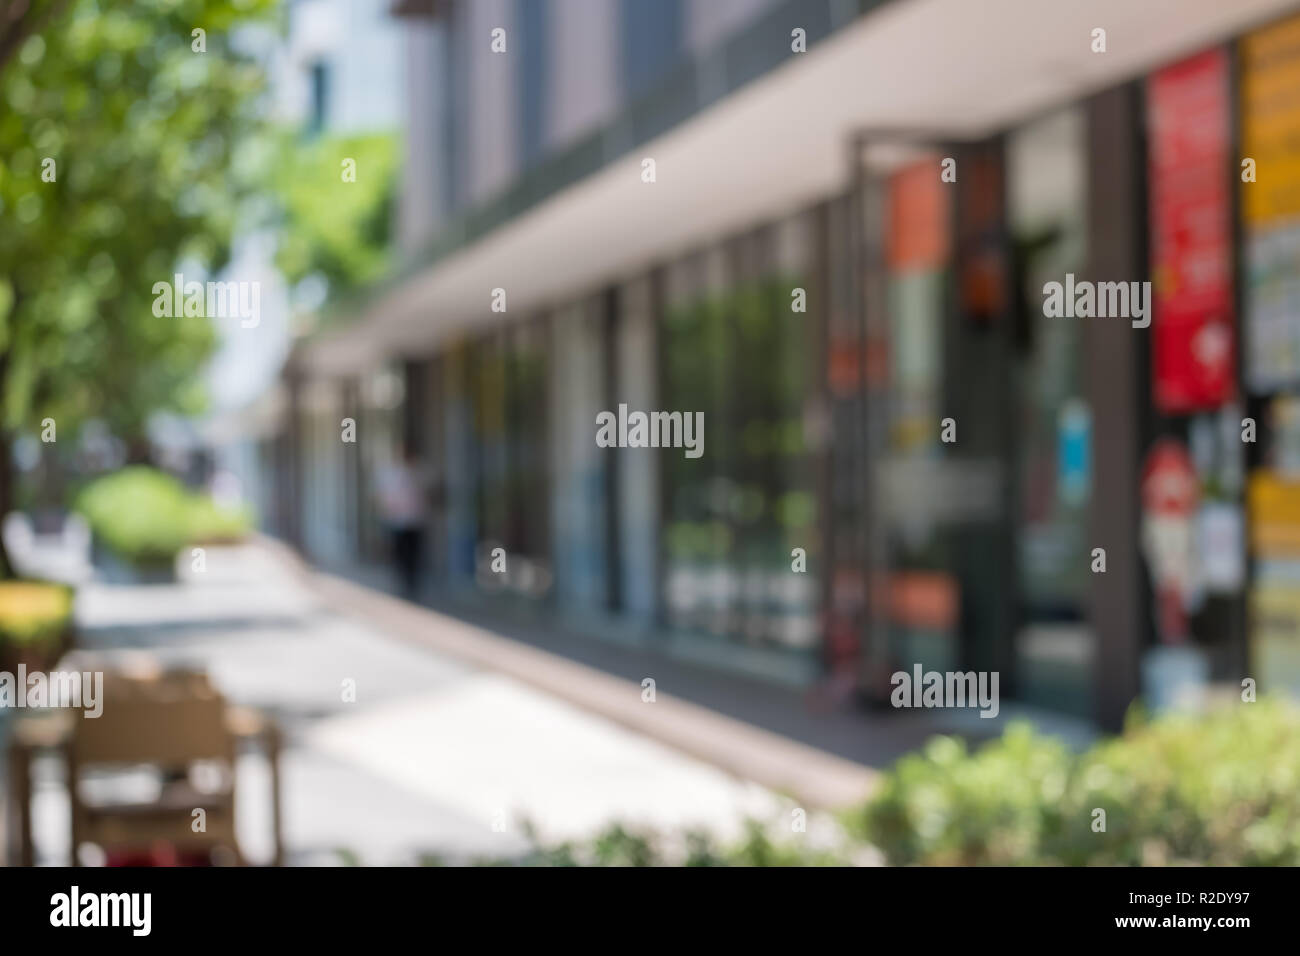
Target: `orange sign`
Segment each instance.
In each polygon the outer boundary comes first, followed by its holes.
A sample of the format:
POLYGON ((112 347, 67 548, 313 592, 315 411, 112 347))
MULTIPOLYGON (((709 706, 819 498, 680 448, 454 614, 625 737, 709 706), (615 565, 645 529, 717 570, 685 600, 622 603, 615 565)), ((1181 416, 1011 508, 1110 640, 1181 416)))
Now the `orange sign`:
POLYGON ((1241 41, 1241 91, 1243 108, 1242 155, 1256 162, 1256 182, 1242 184, 1244 220, 1253 227, 1300 217, 1300 21, 1299 17, 1249 35, 1241 41))
POLYGON ((948 253, 948 190, 952 187, 942 182, 940 164, 935 157, 908 167, 891 177, 889 193, 889 227, 888 260, 890 268, 895 271, 936 269, 944 266, 948 253))
POLYGON ((1248 487, 1248 501, 1251 526, 1250 535, 1252 552, 1258 557, 1271 558, 1300 558, 1300 483, 1288 481, 1271 471, 1261 470, 1251 475, 1248 487))

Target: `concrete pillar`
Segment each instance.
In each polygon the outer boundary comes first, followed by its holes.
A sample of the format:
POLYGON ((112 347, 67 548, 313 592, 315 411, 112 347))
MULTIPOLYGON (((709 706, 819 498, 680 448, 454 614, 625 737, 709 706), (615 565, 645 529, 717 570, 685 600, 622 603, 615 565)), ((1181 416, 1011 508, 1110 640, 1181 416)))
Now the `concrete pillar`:
MULTIPOLYGON (((1128 321, 1117 319, 1075 319, 1084 323, 1084 387, 1092 413, 1093 477, 1087 551, 1078 560, 1087 561, 1092 548, 1105 548, 1107 572, 1090 575, 1089 620, 1095 637, 1094 674, 1095 718, 1105 730, 1119 730, 1126 709, 1140 692, 1140 658, 1145 641, 1143 572, 1139 546, 1140 496, 1139 480, 1141 431, 1147 403, 1140 361, 1148 354, 1141 340, 1151 329, 1134 329, 1128 321)), ((1146 196, 1143 179, 1144 152, 1140 135, 1139 90, 1129 84, 1097 95, 1087 102, 1088 148, 1088 279, 1095 281, 1146 280, 1146 196)))

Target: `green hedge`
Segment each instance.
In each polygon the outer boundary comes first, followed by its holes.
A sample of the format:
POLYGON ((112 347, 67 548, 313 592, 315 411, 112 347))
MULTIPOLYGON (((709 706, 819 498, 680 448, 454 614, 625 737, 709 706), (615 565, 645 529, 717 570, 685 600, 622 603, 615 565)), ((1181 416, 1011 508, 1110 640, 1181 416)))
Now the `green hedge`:
MULTIPOLYGON (((830 847, 814 847, 794 836, 775 838, 769 828, 749 820, 743 836, 732 841, 721 841, 702 831, 688 831, 674 838, 650 829, 611 824, 589 839, 548 845, 537 841, 531 827, 525 824, 525 834, 535 842, 535 847, 521 857, 508 859, 479 859, 472 862, 477 866, 570 867, 593 866, 655 867, 660 866, 720 867, 735 866, 829 866, 850 864, 853 858, 830 847)), ((419 859, 423 866, 443 866, 448 861, 435 854, 425 854, 419 859)))
POLYGON ((251 510, 245 506, 231 508, 220 505, 209 496, 190 496, 189 530, 190 534, 188 543, 222 543, 239 541, 247 535, 253 523, 251 510))
POLYGON ((236 540, 246 534, 251 524, 251 517, 246 509, 232 511, 221 509, 208 497, 191 493, 178 480, 163 472, 144 466, 130 466, 97 479, 88 485, 77 498, 75 507, 86 519, 98 541, 121 558, 137 565, 170 565, 179 551, 190 543, 236 540))
POLYGON ((901 759, 867 807, 852 820, 856 834, 877 846, 892 864, 1241 865, 1300 865, 1300 711, 1290 702, 1278 700, 1236 704, 1199 715, 1169 715, 1149 724, 1136 714, 1124 734, 1075 755, 1059 742, 1020 725, 972 754, 960 740, 935 738, 921 752, 901 759), (1105 830, 1094 829, 1095 810, 1105 810, 1105 830))

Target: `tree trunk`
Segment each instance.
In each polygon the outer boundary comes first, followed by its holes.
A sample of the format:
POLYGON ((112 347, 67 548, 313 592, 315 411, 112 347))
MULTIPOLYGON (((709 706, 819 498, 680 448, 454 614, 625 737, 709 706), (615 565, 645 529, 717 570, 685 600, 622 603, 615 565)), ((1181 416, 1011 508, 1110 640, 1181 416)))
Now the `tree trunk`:
POLYGON ((36 10, 34 0, 28 2, 12 10, 7 8, 3 12, 5 22, 0 22, 0 69, 18 53, 26 39, 42 30, 66 10, 69 0, 50 0, 41 10, 36 10))
MULTIPOLYGON (((12 435, 8 429, 0 428, 0 521, 13 510, 14 498, 13 464, 11 459, 12 435)), ((8 580, 16 576, 3 539, 4 534, 0 533, 0 580, 8 580)), ((3 365, 3 359, 0 359, 0 370, 3 365)), ((0 382, 4 379, 0 372, 0 382)))
MULTIPOLYGON (((13 510, 14 500, 14 490, 12 452, 13 436, 3 421, 4 410, 0 403, 0 522, 13 510)), ((4 541, 2 532, 0 534, 0 580, 12 579, 15 575, 4 541)), ((0 398, 4 396, 9 362, 8 351, 0 351, 0 398)))
POLYGON ((142 434, 134 434, 126 439, 126 455, 125 464, 130 465, 138 465, 153 466, 152 447, 148 437, 142 434))

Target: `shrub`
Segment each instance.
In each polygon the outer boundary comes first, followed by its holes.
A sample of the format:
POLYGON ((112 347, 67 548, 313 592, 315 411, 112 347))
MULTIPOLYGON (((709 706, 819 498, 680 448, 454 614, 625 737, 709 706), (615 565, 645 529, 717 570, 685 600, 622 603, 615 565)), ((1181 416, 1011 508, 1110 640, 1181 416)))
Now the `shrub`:
MULTIPOLYGON (((844 865, 853 861, 843 845, 826 845, 825 838, 811 840, 803 835, 777 833, 777 829, 749 819, 745 825, 743 837, 725 841, 702 830, 689 830, 675 833, 615 822, 585 839, 548 843, 540 840, 534 827, 525 820, 522 830, 533 846, 521 856, 513 858, 485 858, 473 862, 479 866, 573 867, 580 866, 623 867, 706 866, 821 866, 844 865)), ((448 863, 439 853, 425 853, 418 860, 424 866, 442 866, 448 863)))
POLYGON ((1061 829, 1059 842, 1048 848, 1065 863, 1253 865, 1300 865, 1300 711, 1290 701, 1268 700, 1227 707, 1205 716, 1172 715, 1146 726, 1137 723, 1128 734, 1093 749, 1080 762, 1069 808, 1069 826, 1061 829), (1107 810, 1107 832, 1098 834, 1078 822, 1096 806, 1107 810))
POLYGON ((189 540, 185 543, 223 543, 239 541, 246 536, 253 523, 251 511, 247 506, 228 507, 219 504, 209 496, 200 495, 191 497, 189 521, 189 540))
POLYGON ((1019 725, 974 753, 952 738, 933 739, 921 752, 901 759, 856 821, 858 834, 878 846, 892 864, 1002 864, 1132 865, 1175 864, 1248 865, 1300 863, 1300 709, 1280 700, 1223 707, 1201 715, 1171 715, 1149 724, 1135 714, 1124 734, 1076 756, 1055 740, 1019 725), (1105 810, 1105 832, 1092 830, 1096 809, 1105 810))
POLYGON ((171 564, 176 553, 188 542, 188 494, 181 483, 169 475, 148 467, 131 466, 97 479, 85 488, 77 499, 76 507, 85 517, 96 537, 104 546, 122 558, 136 564, 171 564))
POLYGON ((137 565, 170 565, 178 552, 189 543, 236 540, 246 533, 251 522, 247 511, 221 509, 209 497, 192 494, 172 476, 149 467, 131 466, 97 479, 87 486, 77 498, 76 509, 84 515, 98 540, 118 556, 137 565))

